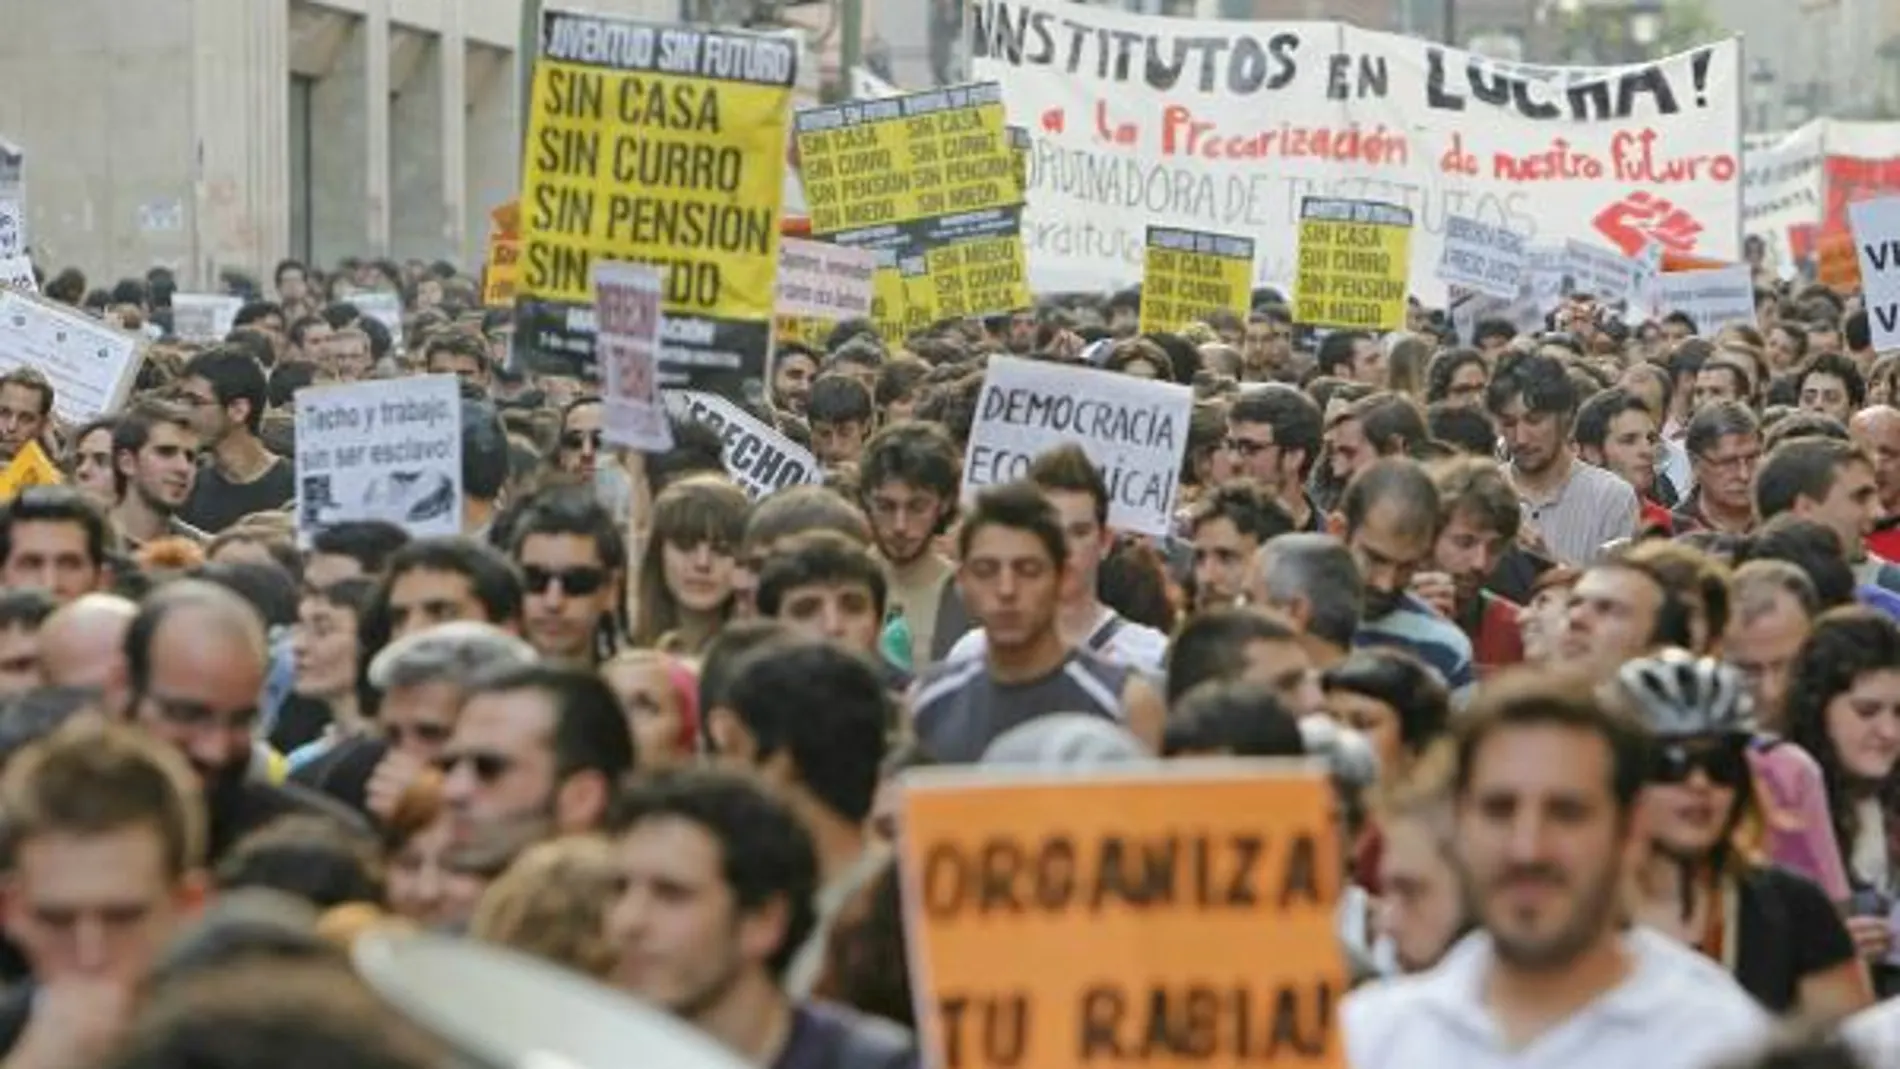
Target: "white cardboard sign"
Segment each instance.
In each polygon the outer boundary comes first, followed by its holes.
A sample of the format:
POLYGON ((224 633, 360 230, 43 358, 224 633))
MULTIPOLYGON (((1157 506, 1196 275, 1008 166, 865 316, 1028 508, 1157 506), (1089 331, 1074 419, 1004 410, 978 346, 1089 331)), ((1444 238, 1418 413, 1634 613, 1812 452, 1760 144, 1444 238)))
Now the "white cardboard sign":
POLYGON ((455 375, 429 375, 304 388, 295 394, 297 495, 296 504, 300 537, 307 539, 322 528, 345 521, 384 520, 404 527, 414 537, 458 535, 462 526, 462 449, 460 384, 455 375))
POLYGON ((1100 470, 1110 491, 1109 522, 1115 529, 1157 535, 1170 533, 1193 398, 1190 387, 1137 378, 1094 368, 994 356, 987 366, 964 464, 963 495, 968 500, 984 487, 1022 478, 1037 455, 1064 444, 1079 443, 1100 470))

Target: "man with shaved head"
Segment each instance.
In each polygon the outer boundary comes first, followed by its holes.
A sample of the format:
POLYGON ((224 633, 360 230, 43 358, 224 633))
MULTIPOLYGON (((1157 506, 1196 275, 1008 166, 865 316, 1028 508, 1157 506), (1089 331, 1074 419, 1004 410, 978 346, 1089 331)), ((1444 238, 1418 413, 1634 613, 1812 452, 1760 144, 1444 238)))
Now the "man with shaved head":
POLYGON ((183 580, 168 585, 146 599, 127 629, 124 652, 133 720, 183 753, 201 778, 209 820, 209 857, 214 860, 245 834, 281 815, 313 811, 333 814, 348 822, 347 811, 300 787, 275 785, 250 775, 258 708, 266 676, 269 652, 263 623, 252 606, 221 586, 195 580, 183 580))
POLYGON ((55 611, 43 624, 39 633, 41 673, 49 686, 84 688, 98 692, 104 709, 124 710, 128 698, 125 662, 125 635, 138 612, 137 603, 116 595, 95 593, 83 596, 55 611))
POLYGON ((1873 459, 1881 518, 1866 541, 1868 549, 1876 556, 1886 560, 1900 560, 1900 410, 1890 405, 1870 405, 1855 414, 1850 422, 1852 438, 1873 459))

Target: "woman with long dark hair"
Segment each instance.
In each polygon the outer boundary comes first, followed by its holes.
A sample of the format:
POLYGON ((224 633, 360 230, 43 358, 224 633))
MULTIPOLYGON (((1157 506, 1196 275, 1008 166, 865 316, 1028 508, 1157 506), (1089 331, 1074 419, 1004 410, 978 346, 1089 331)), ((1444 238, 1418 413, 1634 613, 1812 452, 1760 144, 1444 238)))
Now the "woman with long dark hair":
POLYGON ((1887 964, 1894 942, 1889 919, 1896 891, 1896 861, 1900 859, 1900 845, 1893 841, 1900 809, 1900 665, 1900 626, 1876 611, 1848 606, 1820 616, 1793 669, 1786 706, 1789 739, 1807 751, 1821 767, 1831 819, 1852 890, 1848 925, 1863 958, 1874 964, 1876 986, 1884 996, 1900 989, 1900 972, 1887 964))

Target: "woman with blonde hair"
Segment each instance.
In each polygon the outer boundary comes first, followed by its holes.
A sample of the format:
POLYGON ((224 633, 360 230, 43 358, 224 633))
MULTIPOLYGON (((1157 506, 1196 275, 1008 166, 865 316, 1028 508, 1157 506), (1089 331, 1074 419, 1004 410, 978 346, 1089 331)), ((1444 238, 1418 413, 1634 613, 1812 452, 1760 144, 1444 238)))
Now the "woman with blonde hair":
POLYGON ((612 845, 603 837, 576 836, 541 843, 526 850, 484 893, 471 920, 470 934, 479 940, 516 949, 596 978, 605 977, 616 961, 615 949, 605 940, 605 919, 617 896, 618 869, 612 845))
POLYGON ((637 620, 633 644, 639 648, 658 649, 690 656, 699 655, 733 612, 735 584, 733 575, 749 505, 744 491, 726 479, 714 476, 694 476, 671 485, 654 500, 652 526, 643 551, 635 589, 637 620))

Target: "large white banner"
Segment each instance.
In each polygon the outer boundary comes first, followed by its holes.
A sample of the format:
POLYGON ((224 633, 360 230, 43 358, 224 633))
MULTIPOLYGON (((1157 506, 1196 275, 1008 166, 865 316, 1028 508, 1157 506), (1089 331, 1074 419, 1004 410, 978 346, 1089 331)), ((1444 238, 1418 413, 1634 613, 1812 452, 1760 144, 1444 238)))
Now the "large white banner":
POLYGON ((1771 267, 1792 269, 1799 252, 1792 237, 1798 228, 1818 226, 1823 208, 1823 162, 1825 155, 1825 134, 1828 124, 1823 120, 1815 120, 1764 145, 1749 147, 1744 162, 1744 216, 1746 233, 1763 240, 1767 261, 1771 267))
POLYGON ((1635 254, 1653 239, 1670 251, 1720 259, 1739 257, 1741 228, 1740 46, 1733 38, 1645 65, 1585 70, 1504 63, 1419 40, 1327 22, 1248 22, 1143 16, 1056 0, 978 0, 973 7, 973 78, 1002 82, 1012 122, 1029 126, 1034 136, 1024 228, 1034 283, 1039 290, 1119 288, 1139 279, 1144 230, 1158 225, 1254 236, 1260 243, 1259 280, 1284 284, 1296 275, 1297 212, 1307 195, 1365 199, 1409 206, 1420 223, 1412 246, 1411 287, 1423 299, 1442 304, 1440 235, 1452 215, 1506 228, 1539 245, 1581 240, 1635 254))

